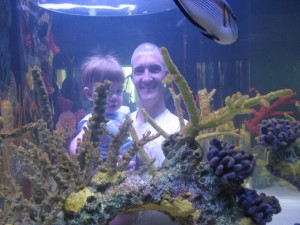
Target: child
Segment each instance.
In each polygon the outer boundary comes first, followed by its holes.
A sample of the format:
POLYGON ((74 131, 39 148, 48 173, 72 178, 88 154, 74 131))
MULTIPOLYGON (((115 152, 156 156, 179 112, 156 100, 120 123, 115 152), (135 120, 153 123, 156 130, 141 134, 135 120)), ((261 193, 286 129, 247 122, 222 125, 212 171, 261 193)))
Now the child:
MULTIPOLYGON (((123 85, 125 78, 124 74, 120 65, 117 60, 113 57, 109 55, 102 56, 96 55, 91 57, 87 58, 82 67, 83 91, 88 100, 92 102, 93 101, 95 85, 96 82, 100 82, 103 83, 106 79, 112 82, 111 86, 110 91, 107 96, 106 120, 108 120, 106 128, 110 133, 116 134, 119 128, 125 120, 126 114, 130 114, 129 108, 125 106, 122 106, 123 102, 123 85)), ((80 139, 82 141, 84 134, 83 126, 87 127, 87 123, 92 115, 89 112, 79 123, 77 129, 78 134, 71 142, 69 150, 70 154, 73 155, 77 153, 77 140, 80 139)), ((104 134, 100 136, 101 158, 105 161, 107 157, 108 148, 111 136, 104 134)), ((131 147, 132 143, 131 139, 129 137, 126 141, 120 150, 120 154, 124 154, 129 147, 131 147)))

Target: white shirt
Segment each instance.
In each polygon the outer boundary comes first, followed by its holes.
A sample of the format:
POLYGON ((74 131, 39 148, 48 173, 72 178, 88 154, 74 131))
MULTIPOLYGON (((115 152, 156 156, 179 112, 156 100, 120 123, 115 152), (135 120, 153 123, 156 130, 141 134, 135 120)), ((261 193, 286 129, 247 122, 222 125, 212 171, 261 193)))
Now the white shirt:
MULTIPOLYGON (((178 117, 173 114, 167 109, 165 111, 155 118, 153 118, 156 123, 168 134, 172 134, 180 130, 180 125, 178 117)), ((159 137, 152 141, 144 145, 145 150, 149 153, 150 157, 156 159, 154 163, 156 167, 162 166, 161 165, 165 158, 164 154, 161 147, 163 142, 166 139, 160 135, 159 137)), ((137 115, 137 111, 131 113, 131 118, 133 121, 133 125, 137 133, 139 138, 142 138, 142 135, 149 131, 150 131, 152 135, 157 133, 157 132, 148 122, 144 123, 140 123, 136 121, 137 115)))

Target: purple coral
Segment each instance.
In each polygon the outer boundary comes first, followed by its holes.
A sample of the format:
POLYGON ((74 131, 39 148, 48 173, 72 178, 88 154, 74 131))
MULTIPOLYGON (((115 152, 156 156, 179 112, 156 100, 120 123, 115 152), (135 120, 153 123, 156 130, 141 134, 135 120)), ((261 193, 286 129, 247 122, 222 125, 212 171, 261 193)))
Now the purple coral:
POLYGON ((227 146, 227 143, 221 141, 216 138, 212 138, 210 142, 209 152, 207 154, 207 158, 211 167, 214 171, 215 175, 221 178, 221 181, 225 184, 232 182, 239 184, 243 183, 243 180, 251 176, 256 164, 254 156, 249 154, 246 154, 244 150, 234 150, 234 145, 227 146))
POLYGON ((256 191, 251 189, 245 188, 242 187, 239 191, 237 195, 238 196, 238 200, 237 204, 243 211, 245 215, 245 216, 250 217, 253 221, 259 225, 264 225, 268 222, 272 221, 272 218, 273 214, 277 214, 281 211, 281 207, 277 198, 273 196, 266 196, 266 194, 262 193, 259 196, 256 191))
POLYGON ((274 118, 267 120, 263 120, 260 126, 260 138, 259 143, 265 147, 269 147, 273 149, 286 148, 290 147, 295 142, 298 137, 300 137, 300 126, 298 122, 296 121, 291 121, 287 119, 278 119, 274 118))

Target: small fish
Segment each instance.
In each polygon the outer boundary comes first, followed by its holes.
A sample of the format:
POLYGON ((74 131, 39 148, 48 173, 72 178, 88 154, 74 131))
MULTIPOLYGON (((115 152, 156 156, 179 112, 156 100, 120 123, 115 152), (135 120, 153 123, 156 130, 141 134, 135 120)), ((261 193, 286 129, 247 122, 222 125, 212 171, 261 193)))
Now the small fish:
POLYGON ((201 33, 205 36, 215 41, 220 44, 226 45, 227 44, 231 44, 237 40, 238 36, 238 30, 236 22, 236 18, 227 2, 224 0, 173 0, 185 15, 191 22, 202 30, 201 33))

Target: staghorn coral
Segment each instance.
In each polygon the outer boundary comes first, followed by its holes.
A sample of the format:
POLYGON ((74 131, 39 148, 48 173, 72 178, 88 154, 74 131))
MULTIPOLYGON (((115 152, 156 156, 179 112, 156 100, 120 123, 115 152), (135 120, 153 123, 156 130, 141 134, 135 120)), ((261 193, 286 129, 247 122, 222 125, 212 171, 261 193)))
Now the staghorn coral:
POLYGON ((208 91, 205 89, 203 89, 198 91, 198 96, 201 113, 201 116, 207 116, 211 113, 212 113, 211 107, 211 103, 213 99, 213 95, 215 94, 216 90, 217 89, 213 89, 209 94, 208 91))
POLYGON ((176 67, 173 63, 168 53, 166 48, 161 48, 161 51, 171 77, 166 80, 169 82, 174 80, 178 87, 183 98, 188 112, 189 118, 189 124, 183 128, 181 132, 186 136, 190 136, 194 137, 198 135, 200 131, 206 130, 210 128, 214 128, 231 120, 237 115, 248 114, 252 112, 252 107, 259 104, 263 102, 265 103, 279 97, 287 96, 293 93, 291 89, 285 89, 269 93, 265 95, 258 95, 252 98, 247 95, 243 95, 238 92, 231 97, 228 96, 225 100, 226 106, 208 115, 201 116, 193 98, 192 93, 187 83, 176 67))

